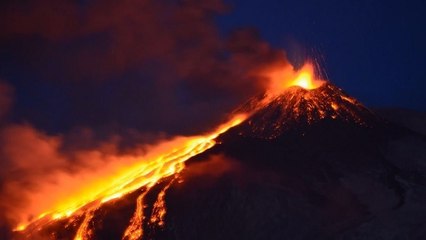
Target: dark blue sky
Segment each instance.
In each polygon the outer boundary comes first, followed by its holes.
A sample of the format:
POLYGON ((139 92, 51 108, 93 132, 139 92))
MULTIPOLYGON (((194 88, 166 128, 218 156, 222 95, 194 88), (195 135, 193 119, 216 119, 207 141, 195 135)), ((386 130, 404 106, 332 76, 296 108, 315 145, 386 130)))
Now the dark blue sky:
POLYGON ((401 107, 426 111, 426 14, 426 1, 416 0, 358 0, 354 1, 336 0, 265 0, 261 1, 251 0, 228 0, 233 6, 233 11, 228 15, 218 19, 222 30, 226 33, 239 26, 254 26, 260 31, 262 36, 274 46, 285 49, 290 59, 296 62, 304 57, 319 58, 322 65, 326 70, 331 81, 356 97, 370 107, 401 107))

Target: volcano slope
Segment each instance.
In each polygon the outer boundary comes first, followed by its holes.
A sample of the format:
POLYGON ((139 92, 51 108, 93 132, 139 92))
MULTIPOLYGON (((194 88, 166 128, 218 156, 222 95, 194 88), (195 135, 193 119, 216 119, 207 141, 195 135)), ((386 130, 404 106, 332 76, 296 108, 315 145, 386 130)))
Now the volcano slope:
MULTIPOLYGON (((354 239, 426 239, 426 137, 378 117, 353 98, 331 84, 325 83, 321 87, 311 90, 293 87, 277 96, 260 95, 241 107, 240 111, 253 113, 247 120, 219 136, 214 147, 186 161, 186 167, 179 177, 171 176, 152 188, 145 198, 143 212, 143 239, 354 239), (159 192, 170 184, 164 198, 167 211, 163 223, 159 224, 149 218, 159 192)), ((106 204, 96 211, 93 218, 88 225, 91 230, 91 239, 121 239, 135 208, 135 201, 144 189, 138 191, 106 204)), ((80 223, 76 221, 71 224, 65 219, 38 231, 41 239, 73 239, 80 223)), ((29 239, 22 235, 15 235, 12 239, 29 239)))
MULTIPOLYGON (((297 87, 290 89, 263 106, 242 124, 232 129, 219 137, 221 143, 191 160, 183 177, 185 182, 172 188, 167 198, 168 212, 165 229, 157 233, 156 239, 426 239, 426 140, 425 136, 388 122, 378 117, 338 88, 330 84, 326 84, 321 87, 310 91, 297 87)), ((249 101, 242 109, 257 106, 262 96, 249 101)))

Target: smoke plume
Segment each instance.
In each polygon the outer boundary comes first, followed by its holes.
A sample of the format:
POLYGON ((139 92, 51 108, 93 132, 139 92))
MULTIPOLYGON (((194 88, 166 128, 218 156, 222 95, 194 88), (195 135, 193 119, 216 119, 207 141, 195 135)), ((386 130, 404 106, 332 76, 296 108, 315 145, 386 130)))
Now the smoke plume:
POLYGON ((15 118, 28 120, 37 126, 51 132, 62 132, 77 126, 87 126, 105 131, 109 129, 120 130, 122 126, 143 131, 165 131, 175 134, 187 134, 197 132, 222 120, 224 112, 231 110, 241 101, 259 90, 263 83, 256 81, 253 71, 272 62, 279 61, 286 62, 284 54, 271 48, 251 29, 239 30, 229 36, 221 35, 214 22, 215 17, 226 12, 227 8, 220 0, 174 0, 138 1, 132 0, 118 1, 65 1, 43 0, 34 2, 16 2, 4 5, 0 11, 1 39, 0 46, 4 51, 5 61, 28 71, 16 77, 12 69, 5 74, 14 76, 16 84, 26 92, 18 95, 22 108, 17 109, 15 118))

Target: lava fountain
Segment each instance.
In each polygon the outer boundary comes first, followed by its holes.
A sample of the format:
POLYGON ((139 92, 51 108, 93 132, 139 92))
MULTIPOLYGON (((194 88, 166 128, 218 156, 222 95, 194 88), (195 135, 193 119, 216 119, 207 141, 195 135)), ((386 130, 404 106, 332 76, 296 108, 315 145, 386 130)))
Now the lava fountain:
POLYGON ((315 73, 314 69, 313 64, 308 62, 297 72, 296 71, 297 76, 294 81, 290 82, 290 84, 286 87, 293 86, 298 86, 303 88, 307 90, 310 90, 315 89, 321 86, 324 82, 323 80, 317 79, 315 73))
POLYGON ((314 63, 307 61, 300 69, 296 70, 290 65, 284 67, 280 66, 273 69, 268 69, 267 73, 264 73, 269 80, 269 85, 266 93, 272 97, 280 95, 288 89, 292 87, 297 86, 307 90, 312 90, 321 87, 326 81, 319 78, 315 72, 314 63))

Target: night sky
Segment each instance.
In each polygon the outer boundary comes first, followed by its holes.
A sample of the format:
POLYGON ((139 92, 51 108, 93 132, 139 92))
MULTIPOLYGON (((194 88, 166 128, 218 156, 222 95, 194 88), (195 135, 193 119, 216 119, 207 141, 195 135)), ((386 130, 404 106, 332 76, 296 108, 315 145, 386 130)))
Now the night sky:
POLYGON ((192 134, 213 126, 222 120, 225 115, 261 88, 258 80, 246 73, 260 66, 279 61, 287 61, 283 51, 294 65, 299 65, 306 59, 313 59, 319 62, 331 81, 370 107, 397 107, 426 111, 425 85, 426 75, 425 60, 426 50, 425 1, 366 1, 330 1, 227 0, 224 5, 220 0, 150 1, 142 2, 128 0, 117 3, 113 1, 62 1, 44 0, 32 2, 7 1, 1 4, 0 65, 2 122, 28 124, 47 133, 56 135, 89 129, 101 138, 115 134, 143 140, 159 133, 173 134, 192 134))
POLYGON ((344 89, 370 107, 399 107, 426 111, 426 98, 424 92, 426 85, 426 67, 425 69, 426 43, 426 2, 419 0, 368 0, 350 1, 328 0, 324 1, 316 0, 287 1, 277 0, 256 1, 251 0, 231 0, 235 10, 227 16, 220 19, 220 23, 226 33, 235 27, 245 25, 253 26, 260 30, 263 37, 274 46, 285 49, 293 62, 297 63, 305 57, 317 58, 325 69, 331 81, 344 89))

